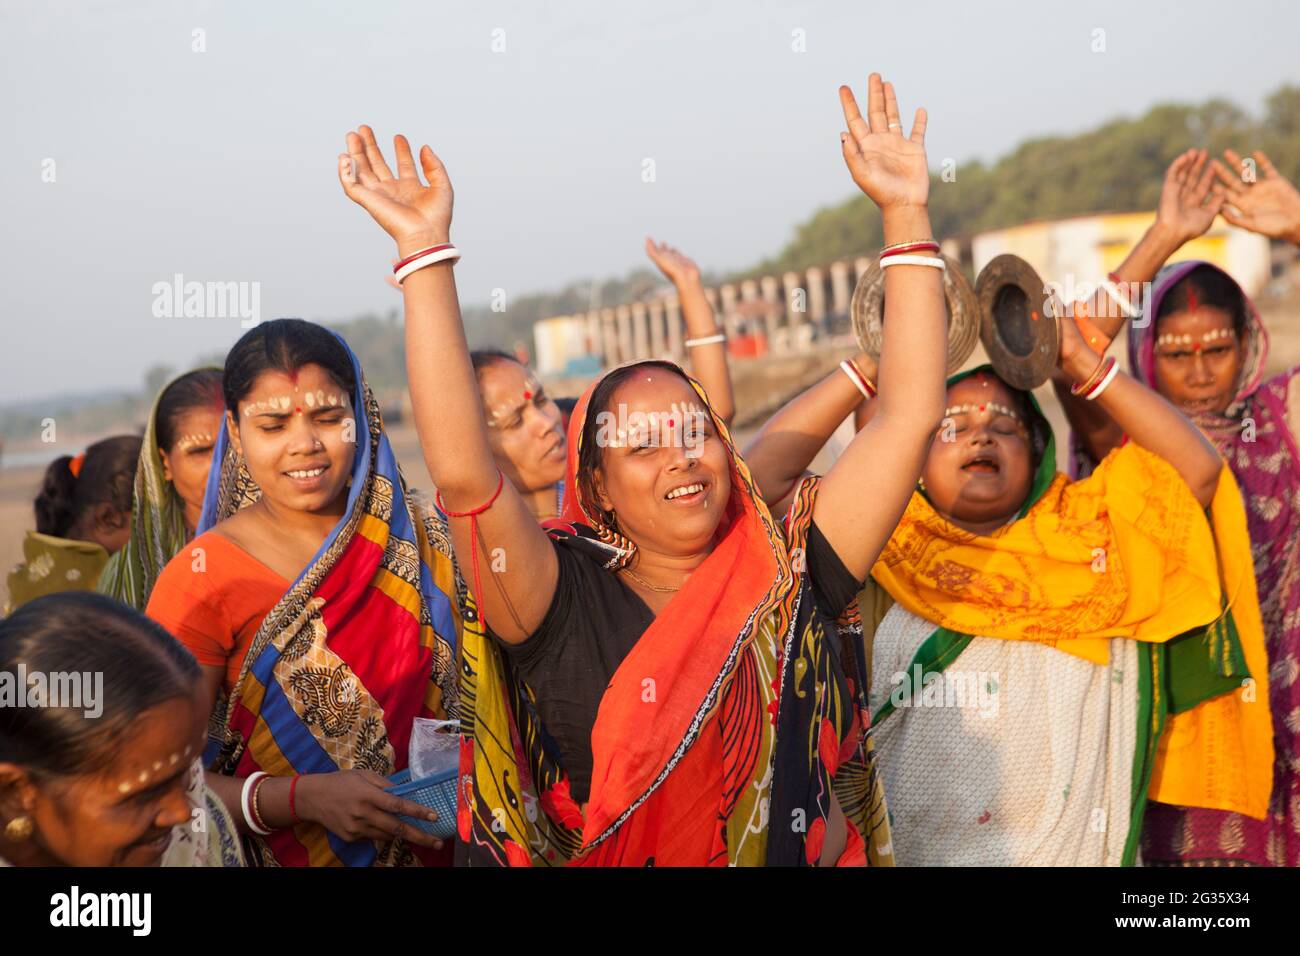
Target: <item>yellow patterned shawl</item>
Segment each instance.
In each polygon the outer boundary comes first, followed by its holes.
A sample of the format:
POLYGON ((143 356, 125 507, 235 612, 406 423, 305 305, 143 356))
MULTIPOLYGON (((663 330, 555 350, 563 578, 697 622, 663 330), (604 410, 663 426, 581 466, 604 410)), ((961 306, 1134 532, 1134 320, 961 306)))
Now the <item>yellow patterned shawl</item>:
POLYGON ((1169 716, 1152 774, 1149 798, 1170 803, 1220 808, 1262 816, 1268 803, 1273 755, 1267 700, 1267 666, 1243 506, 1232 472, 1224 467, 1209 519, 1177 472, 1160 457, 1131 443, 1111 453, 1088 479, 1073 482, 1058 473, 1039 499, 1013 524, 987 537, 963 531, 939 516, 923 496, 915 493, 873 572, 873 579, 909 611, 953 632, 1042 643, 1098 664, 1108 662, 1107 639, 1119 637, 1157 644, 1231 618, 1254 685, 1235 693, 1224 693, 1169 716))

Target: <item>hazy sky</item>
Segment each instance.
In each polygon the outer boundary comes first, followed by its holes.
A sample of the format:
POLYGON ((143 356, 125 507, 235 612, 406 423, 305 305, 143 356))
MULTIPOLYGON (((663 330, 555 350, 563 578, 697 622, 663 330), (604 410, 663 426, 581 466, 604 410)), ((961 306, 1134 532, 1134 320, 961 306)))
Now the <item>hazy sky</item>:
POLYGON ((463 302, 483 304, 497 287, 510 296, 640 266, 645 233, 667 238, 714 271, 743 266, 778 250, 812 210, 847 197, 853 188, 840 158, 837 84, 850 81, 859 91, 873 68, 896 82, 905 115, 919 104, 930 110, 929 161, 995 157, 1028 136, 1073 131, 1162 102, 1224 96, 1255 112, 1265 93, 1300 76, 1294 52, 1300 5, 1283 2, 924 2, 546 2, 77 2, 0 0, 0 216, 1 402, 109 386, 138 386, 153 363, 183 367, 200 353, 227 348, 242 332, 238 318, 156 318, 153 285, 181 272, 187 280, 260 283, 261 314, 334 321, 399 303, 384 281, 392 243, 338 188, 335 161, 347 129, 368 121, 383 138, 399 130, 441 153, 457 190, 453 236, 465 256, 456 270, 463 302), (646 158, 655 160, 656 182, 642 182, 646 158), (1105 53, 1091 52, 1097 28, 1105 30, 1105 53), (202 29, 205 52, 194 52, 194 30, 202 29))

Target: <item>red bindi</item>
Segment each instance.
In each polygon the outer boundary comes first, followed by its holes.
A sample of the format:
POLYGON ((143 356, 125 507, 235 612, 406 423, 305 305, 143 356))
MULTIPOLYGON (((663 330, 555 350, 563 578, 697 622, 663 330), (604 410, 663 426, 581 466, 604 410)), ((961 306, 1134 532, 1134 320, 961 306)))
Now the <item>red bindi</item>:
POLYGON ((296 406, 295 408, 295 412, 299 414, 301 414, 302 410, 301 406, 296 406))
POLYGON ((525 400, 531 400, 532 394, 530 390, 525 390, 523 394, 525 400))

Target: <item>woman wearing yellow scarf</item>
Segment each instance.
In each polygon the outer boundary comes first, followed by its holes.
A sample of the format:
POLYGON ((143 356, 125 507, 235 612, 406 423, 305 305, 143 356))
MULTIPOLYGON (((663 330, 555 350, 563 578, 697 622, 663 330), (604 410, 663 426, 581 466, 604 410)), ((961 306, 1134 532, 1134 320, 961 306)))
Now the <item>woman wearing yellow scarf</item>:
MULTIPOLYGON (((896 856, 902 865, 1126 865, 1135 863, 1144 807, 1149 800, 1265 814, 1271 785, 1272 751, 1265 656, 1243 507, 1235 482, 1213 448, 1177 410, 1158 395, 1097 360, 1071 321, 1064 321, 1059 372, 1094 391, 1095 401, 1132 438, 1081 482, 1056 473, 1052 432, 1031 394, 1011 388, 986 366, 950 379, 945 417, 933 441, 920 484, 860 598, 859 617, 844 623, 869 661, 872 732, 890 807, 896 856)), ((833 427, 865 399, 850 377, 836 372, 773 417, 745 455, 767 501, 783 501, 833 427)))

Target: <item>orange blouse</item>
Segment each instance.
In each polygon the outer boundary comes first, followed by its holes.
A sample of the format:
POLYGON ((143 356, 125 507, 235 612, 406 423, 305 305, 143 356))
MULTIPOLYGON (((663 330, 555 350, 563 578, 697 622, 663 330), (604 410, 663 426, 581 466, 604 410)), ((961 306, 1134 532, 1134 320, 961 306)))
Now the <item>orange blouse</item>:
POLYGON ((192 652, 201 665, 224 667, 223 690, 229 695, 239 675, 245 657, 263 620, 292 584, 231 541, 210 530, 194 539, 166 565, 156 583, 144 613, 162 625, 192 652))

